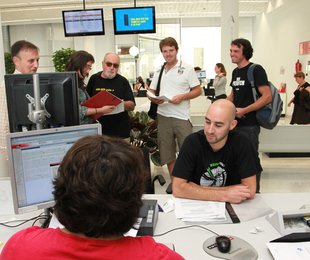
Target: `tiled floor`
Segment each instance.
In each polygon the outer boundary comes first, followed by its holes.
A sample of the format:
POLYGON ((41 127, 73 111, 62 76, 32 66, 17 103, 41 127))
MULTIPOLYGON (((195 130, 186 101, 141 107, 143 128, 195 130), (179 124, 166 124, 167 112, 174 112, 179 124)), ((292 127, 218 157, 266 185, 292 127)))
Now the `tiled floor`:
MULTIPOLYGON (((264 170, 262 174, 261 181, 261 193, 278 192, 310 192, 310 157, 286 158, 269 158, 266 154, 261 154, 261 162, 264 170)), ((169 175, 166 166, 160 167, 152 166, 152 172, 154 175, 159 174, 163 174, 166 180, 166 184, 162 187, 156 181, 155 185, 155 189, 156 193, 165 193, 166 188, 170 181, 169 175)))

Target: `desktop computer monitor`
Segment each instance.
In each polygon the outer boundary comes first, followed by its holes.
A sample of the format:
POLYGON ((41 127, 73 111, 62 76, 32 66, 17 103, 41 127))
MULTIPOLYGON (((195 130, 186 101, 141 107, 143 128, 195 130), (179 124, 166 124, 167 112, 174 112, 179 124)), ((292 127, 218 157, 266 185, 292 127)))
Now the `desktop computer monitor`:
POLYGON ((7 135, 7 148, 9 160, 9 167, 11 178, 14 208, 15 213, 18 214, 41 209, 47 209, 54 206, 53 187, 52 181, 57 174, 59 165, 65 154, 76 141, 85 136, 94 135, 101 135, 101 124, 86 124, 84 125, 63 127, 12 133, 7 135))
MULTIPOLYGON (((45 122, 43 123, 41 128, 47 128, 65 126, 80 125, 79 112, 78 85, 77 72, 51 72, 49 73, 38 73, 38 79, 41 102, 41 107, 44 111, 45 122)), ((31 118, 31 110, 35 108, 34 91, 34 83, 33 74, 12 74, 8 75, 5 75, 5 82, 10 132, 17 132, 36 129, 36 123, 30 120, 31 118)))

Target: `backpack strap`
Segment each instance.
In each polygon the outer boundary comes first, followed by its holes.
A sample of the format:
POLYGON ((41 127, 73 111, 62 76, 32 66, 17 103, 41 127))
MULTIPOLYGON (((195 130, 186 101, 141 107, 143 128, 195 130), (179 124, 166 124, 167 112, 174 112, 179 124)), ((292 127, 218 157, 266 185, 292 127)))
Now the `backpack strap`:
POLYGON ((160 88, 161 80, 163 72, 166 62, 162 65, 162 66, 160 71, 158 80, 156 89, 155 94, 157 96, 158 96, 160 92, 160 88))
POLYGON ((247 74, 247 78, 249 81, 251 85, 252 89, 252 92, 254 101, 255 103, 258 97, 258 93, 255 86, 254 79, 254 69, 256 66, 257 65, 253 63, 253 65, 252 63, 248 69, 247 74))

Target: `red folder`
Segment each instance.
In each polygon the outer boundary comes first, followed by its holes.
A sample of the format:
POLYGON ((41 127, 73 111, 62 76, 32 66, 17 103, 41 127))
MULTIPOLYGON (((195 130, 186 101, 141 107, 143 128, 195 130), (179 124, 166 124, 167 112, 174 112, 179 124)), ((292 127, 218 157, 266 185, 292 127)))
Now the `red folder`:
MULTIPOLYGON (((99 108, 105 106, 116 106, 118 105, 123 101, 117 97, 109 92, 102 90, 95 95, 90 98, 81 104, 83 106, 85 106, 91 108, 99 108)), ((100 114, 96 114, 91 116, 93 117, 91 118, 97 119, 103 115, 100 114)))

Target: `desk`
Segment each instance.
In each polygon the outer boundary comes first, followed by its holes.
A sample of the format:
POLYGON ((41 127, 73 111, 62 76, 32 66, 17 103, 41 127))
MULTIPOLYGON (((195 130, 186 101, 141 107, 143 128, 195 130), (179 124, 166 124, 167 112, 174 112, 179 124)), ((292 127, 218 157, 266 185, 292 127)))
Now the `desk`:
MULTIPOLYGON (((237 236, 247 241, 255 247, 259 255, 259 259, 264 260, 273 259, 267 248, 266 243, 271 240, 281 236, 277 231, 264 217, 261 217, 250 221, 237 224, 204 225, 208 228, 220 234, 233 235, 237 236), (256 227, 260 227, 263 231, 256 234, 251 234, 249 231, 256 227)), ((159 237, 155 237, 155 240, 159 242, 168 244, 173 243, 178 253, 179 253, 187 259, 217 259, 210 256, 205 253, 202 247, 203 242, 213 234, 201 228, 190 228, 186 229, 178 230, 159 237)), ((272 193, 268 194, 258 194, 257 197, 261 197, 267 205, 276 210, 296 210, 304 204, 310 204, 310 193, 272 193)), ((169 213, 160 213, 158 219, 155 235, 162 233, 177 227, 188 226, 180 220, 175 219, 174 211, 169 213)), ((12 228, 0 227, 0 241, 5 242, 16 232, 32 224, 30 223, 17 228, 12 228)), ((161 205, 172 195, 160 194, 156 194, 154 195, 145 195, 145 199, 157 199, 161 205)), ((29 218, 36 215, 38 212, 18 216, 19 219, 29 218)), ((246 206, 251 210, 250 209, 249 205, 246 206)))

